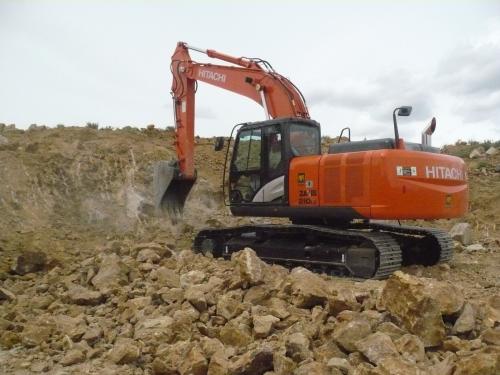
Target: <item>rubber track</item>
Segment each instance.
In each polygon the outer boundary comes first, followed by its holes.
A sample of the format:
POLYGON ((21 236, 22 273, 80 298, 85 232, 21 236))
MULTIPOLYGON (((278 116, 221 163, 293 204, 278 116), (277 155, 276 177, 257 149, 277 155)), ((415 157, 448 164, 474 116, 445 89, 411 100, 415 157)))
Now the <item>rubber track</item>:
POLYGON ((434 228, 411 226, 402 226, 391 224, 370 223, 369 228, 376 230, 380 230, 397 233, 413 235, 428 236, 433 237, 439 246, 438 250, 439 252, 439 263, 448 262, 453 258, 454 248, 454 244, 452 239, 446 231, 440 229, 434 228))
MULTIPOLYGON (((357 242, 361 238, 372 243, 378 251, 379 266, 372 279, 382 279, 386 278, 401 267, 402 259, 401 249, 395 239, 388 234, 377 232, 373 232, 354 230, 346 230, 330 228, 321 226, 305 225, 261 225, 245 226, 223 229, 209 229, 200 231, 194 240, 194 247, 195 251, 201 251, 201 243, 206 238, 223 237, 230 238, 235 237, 247 232, 257 231, 274 232, 273 236, 277 237, 285 232, 291 232, 304 231, 308 234, 316 234, 342 240, 346 242, 350 239, 357 242)), ((304 267, 310 266, 314 263, 306 259, 300 260, 304 267)), ((331 267, 339 267, 338 263, 331 263, 331 267)), ((328 265, 328 258, 323 261, 328 265)), ((284 257, 282 262, 287 263, 284 257)))

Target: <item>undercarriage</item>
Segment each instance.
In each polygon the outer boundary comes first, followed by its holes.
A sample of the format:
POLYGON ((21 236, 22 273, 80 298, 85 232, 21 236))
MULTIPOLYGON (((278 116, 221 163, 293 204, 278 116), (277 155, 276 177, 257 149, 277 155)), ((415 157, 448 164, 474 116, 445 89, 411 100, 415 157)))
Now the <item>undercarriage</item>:
POLYGON ((451 260, 453 252, 453 242, 447 233, 439 229, 372 223, 370 224, 355 224, 341 228, 315 225, 252 225, 221 229, 206 229, 199 232, 194 241, 194 248, 196 252, 209 253, 216 257, 230 258, 232 253, 247 247, 252 248, 262 260, 270 263, 293 267, 302 266, 318 272, 339 276, 369 279, 384 279, 403 266, 416 264, 427 266, 451 260))

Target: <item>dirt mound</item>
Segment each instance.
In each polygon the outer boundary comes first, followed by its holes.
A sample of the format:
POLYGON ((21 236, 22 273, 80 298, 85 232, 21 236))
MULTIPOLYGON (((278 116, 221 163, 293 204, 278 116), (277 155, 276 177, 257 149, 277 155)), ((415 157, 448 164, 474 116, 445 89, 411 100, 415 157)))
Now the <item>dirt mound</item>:
MULTIPOLYGON (((238 225, 248 221, 269 222, 264 219, 233 219, 222 202, 220 184, 225 153, 214 153, 212 140, 197 139, 196 158, 199 179, 187 203, 184 219, 175 225, 167 218, 153 215, 151 183, 153 161, 173 158, 172 132, 149 129, 98 130, 91 128, 56 128, 33 127, 28 131, 2 129, 0 141, 0 322, 0 372, 4 373, 247 374, 367 374, 414 373, 447 374, 496 374, 500 368, 500 281, 498 277, 499 252, 499 191, 498 154, 468 159, 471 188, 471 211, 466 218, 472 231, 472 245, 456 244, 457 255, 450 265, 411 267, 394 274, 389 280, 358 282, 314 274, 302 268, 287 269, 262 263, 249 248, 234 255, 231 261, 203 257, 190 251, 192 238, 201 227, 238 225)), ((432 225, 450 229, 458 220, 432 222, 432 225)))

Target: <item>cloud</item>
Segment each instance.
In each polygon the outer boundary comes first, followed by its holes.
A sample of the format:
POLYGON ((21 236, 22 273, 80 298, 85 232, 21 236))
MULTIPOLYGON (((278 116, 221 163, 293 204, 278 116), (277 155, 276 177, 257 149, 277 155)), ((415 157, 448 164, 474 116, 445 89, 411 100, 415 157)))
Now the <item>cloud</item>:
POLYGON ((206 119, 214 119, 217 117, 215 111, 214 112, 211 108, 199 105, 196 108, 196 116, 197 118, 206 119))
POLYGON ((335 88, 315 88, 307 92, 308 104, 312 106, 329 106, 333 108, 342 108, 358 112, 366 117, 368 121, 386 123, 391 120, 392 111, 399 105, 412 105, 414 109, 412 113, 412 120, 425 120, 432 116, 433 100, 427 81, 407 71, 401 70, 382 75, 372 80, 350 82, 335 88))
POLYGON ((445 59, 440 64, 435 75, 435 79, 442 91, 452 99, 453 105, 453 110, 462 117, 465 122, 472 123, 482 121, 496 121, 500 116, 500 24, 497 24, 495 29, 477 41, 464 44, 457 48, 445 59))

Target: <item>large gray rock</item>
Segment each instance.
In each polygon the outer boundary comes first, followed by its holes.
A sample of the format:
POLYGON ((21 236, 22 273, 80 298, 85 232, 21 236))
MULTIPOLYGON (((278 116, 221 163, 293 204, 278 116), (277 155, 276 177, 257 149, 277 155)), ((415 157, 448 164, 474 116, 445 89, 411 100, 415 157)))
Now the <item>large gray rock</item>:
POLYGON ((470 245, 472 242, 472 231, 469 223, 461 222, 463 223, 458 223, 453 226, 449 233, 452 238, 457 241, 464 245, 470 245))
POLYGON ((474 149, 470 152, 469 157, 471 159, 479 158, 483 156, 485 151, 483 147, 479 147, 474 149))
POLYGON ((493 156, 499 153, 498 149, 493 146, 491 146, 485 153, 489 156, 493 156))
POLYGON ((475 326, 475 322, 476 318, 475 312, 471 304, 467 303, 464 306, 463 310, 459 317, 456 321, 451 332, 455 334, 460 334, 467 333, 473 330, 475 326))
POLYGON ((0 135, 0 146, 6 145, 9 144, 9 140, 4 136, 0 135))

